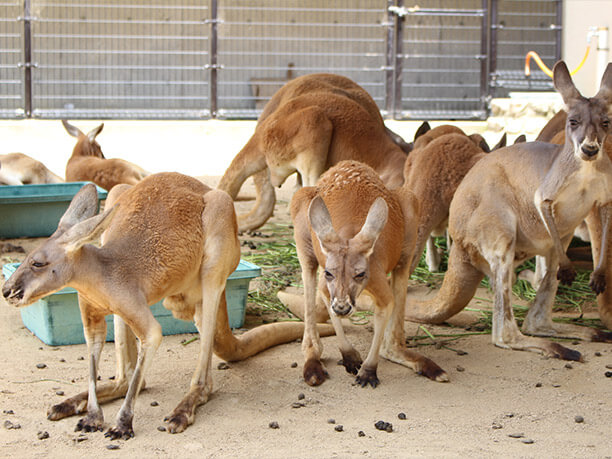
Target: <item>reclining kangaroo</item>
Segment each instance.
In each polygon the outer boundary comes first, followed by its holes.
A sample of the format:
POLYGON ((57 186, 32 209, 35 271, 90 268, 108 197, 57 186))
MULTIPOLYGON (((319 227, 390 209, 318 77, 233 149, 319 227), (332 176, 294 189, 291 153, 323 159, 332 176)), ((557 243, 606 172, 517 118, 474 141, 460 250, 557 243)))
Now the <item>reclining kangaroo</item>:
POLYGON ((70 124, 66 120, 62 120, 63 126, 70 135, 78 139, 66 166, 66 181, 91 181, 104 189, 109 190, 118 184, 124 184, 135 185, 150 173, 135 164, 119 158, 105 158, 100 146, 95 139, 103 129, 104 123, 85 134, 76 127, 70 124))
POLYGON ((320 179, 316 187, 305 187, 295 193, 291 203, 291 209, 297 252, 301 267, 305 294, 304 306, 305 326, 302 347, 305 358, 303 373, 307 385, 319 385, 325 381, 327 373, 320 360, 322 347, 316 327, 317 267, 322 266, 318 288, 323 297, 340 343, 343 364, 349 373, 357 374, 357 383, 364 387, 369 384, 375 388, 378 384, 377 369, 381 344, 383 357, 409 367, 433 380, 448 381, 448 375, 431 360, 405 348, 404 325, 404 309, 416 234, 417 201, 412 194, 404 190, 388 191, 374 170, 357 161, 342 161, 327 171, 320 179), (345 337, 340 319, 354 311, 356 298, 363 292, 371 295, 375 302, 374 335, 368 356, 363 363, 358 353, 345 337), (391 282, 386 278, 391 272, 391 282))
POLYGON ((239 230, 252 229, 262 225, 272 215, 275 199, 273 187, 266 185, 268 175, 272 186, 281 186, 289 175, 298 172, 305 186, 314 186, 321 174, 330 167, 345 159, 357 160, 369 165, 382 177, 385 184, 392 189, 403 184, 402 168, 407 155, 396 142, 398 137, 386 128, 377 105, 365 90, 348 78, 331 74, 312 74, 299 77, 287 83, 275 94, 264 108, 252 137, 234 159, 219 183, 218 188, 227 192, 235 199, 244 181, 251 175, 261 173, 255 178, 258 191, 257 210, 253 210, 246 219, 239 217, 239 230))
POLYGON ((44 184, 47 183, 61 183, 65 181, 46 167, 43 163, 32 158, 22 153, 9 153, 0 155, 0 185, 44 184))
MULTIPOLYGON (((178 318, 195 321, 200 334, 199 358, 188 393, 167 418, 170 433, 181 432, 194 421, 196 408, 207 401, 212 389, 211 359, 213 351, 224 360, 241 360, 272 346, 298 339, 303 334, 303 324, 285 322, 258 327, 236 338, 229 327, 225 296, 225 281, 239 263, 240 253, 233 202, 225 192, 211 189, 196 179, 176 173, 163 173, 150 176, 135 186, 121 185, 109 192, 105 212, 97 215, 97 192, 92 184, 84 186, 75 197, 60 222, 57 230, 42 246, 30 253, 4 285, 2 292, 8 303, 21 308, 68 285, 77 288, 89 358, 89 389, 50 408, 47 418, 57 420, 74 414, 87 413, 77 424, 77 430, 94 431, 103 429, 104 417, 99 404, 125 396, 114 426, 105 434, 113 438, 129 438, 134 435, 132 424, 135 400, 144 383, 144 376, 162 339, 161 328, 149 309, 150 305, 164 298, 164 305, 178 318), (98 364, 107 333, 104 316, 115 313, 116 378, 112 383, 97 387, 98 364), (104 231, 100 248, 87 243, 96 239, 104 231)), ((325 326, 321 333, 332 333, 331 326, 325 326)))
MULTIPOLYGON (((449 261, 449 267, 440 290, 433 300, 408 305, 406 317, 417 322, 440 323, 463 309, 471 299, 484 275, 489 276, 495 292, 492 339, 495 345, 505 348, 534 351, 563 359, 581 360, 580 353, 540 338, 526 337, 519 330, 515 321, 510 298, 515 266, 536 255, 544 256, 546 268, 534 302, 524 322, 523 329, 528 333, 536 335, 566 335, 568 328, 552 323, 552 309, 558 280, 569 285, 576 275, 565 251, 574 230, 595 205, 601 210, 603 228, 607 228, 612 197, 612 160, 603 152, 602 147, 611 128, 608 113, 612 104, 612 63, 605 71, 599 92, 592 98, 583 98, 574 85, 564 62, 558 62, 553 69, 553 84, 563 99, 567 110, 566 143, 560 146, 539 142, 523 143, 493 152, 476 163, 458 187, 450 207, 449 231, 453 241, 449 261)), ((597 293, 604 291, 607 259, 601 256, 591 278, 591 287, 597 293)), ((608 247, 607 231, 603 231, 602 247, 608 247)))

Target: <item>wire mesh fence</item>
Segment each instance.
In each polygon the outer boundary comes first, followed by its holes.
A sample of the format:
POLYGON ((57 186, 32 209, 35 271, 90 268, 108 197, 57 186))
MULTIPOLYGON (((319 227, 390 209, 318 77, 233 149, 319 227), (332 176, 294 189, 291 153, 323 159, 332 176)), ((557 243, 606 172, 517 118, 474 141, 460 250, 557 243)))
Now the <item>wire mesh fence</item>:
POLYGON ((424 119, 486 118, 490 97, 515 89, 550 89, 550 81, 535 69, 529 81, 521 74, 525 54, 534 45, 545 61, 553 63, 560 51, 560 0, 421 0, 418 7, 404 6, 404 0, 185 0, 154 0, 147 2, 129 0, 0 0, 0 32, 2 55, 0 62, 0 117, 79 118, 198 119, 211 117, 228 118, 256 118, 270 96, 291 78, 309 73, 328 72, 347 76, 368 90, 386 117, 424 119))

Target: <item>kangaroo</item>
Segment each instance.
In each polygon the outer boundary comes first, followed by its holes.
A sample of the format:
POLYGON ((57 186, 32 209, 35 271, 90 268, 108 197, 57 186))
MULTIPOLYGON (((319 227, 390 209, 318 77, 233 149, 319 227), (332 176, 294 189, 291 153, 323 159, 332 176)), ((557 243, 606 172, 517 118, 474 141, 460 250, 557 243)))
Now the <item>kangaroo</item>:
POLYGON ((12 185, 33 184, 58 183, 65 181, 46 167, 43 163, 32 158, 22 153, 9 153, 0 155, 1 170, 0 175, 0 184, 12 185))
POLYGON ((104 127, 103 123, 85 134, 76 127, 70 124, 66 120, 62 120, 62 124, 70 135, 78 139, 66 166, 66 181, 90 181, 108 191, 118 184, 125 184, 134 185, 150 174, 140 167, 123 159, 117 158, 106 159, 99 144, 95 140, 104 127))
MULTIPOLYGON (((536 255, 544 257, 546 268, 534 302, 523 324, 523 331, 533 335, 564 335, 575 332, 552 322, 552 307, 558 281, 570 285, 576 274, 565 251, 574 230, 595 205, 600 209, 604 228, 608 226, 612 180, 612 161, 603 151, 602 147, 610 130, 609 110, 612 103, 612 64, 608 64, 598 94, 592 98, 584 98, 575 87, 564 62, 559 61, 553 70, 555 88, 562 96, 567 113, 566 143, 560 146, 541 142, 522 143, 493 152, 476 163, 458 187, 450 207, 449 231, 453 241, 449 259, 449 267, 440 290, 433 300, 408 305, 407 318, 417 322, 440 323, 463 309, 471 299, 484 275, 488 275, 495 291, 492 340, 498 347, 539 352, 549 356, 570 360, 582 360, 581 353, 543 339, 523 335, 516 324, 510 299, 515 266, 536 255)), ((604 292, 606 285, 607 258, 601 256, 591 278, 591 288, 597 293, 604 292)), ((591 332, 600 339, 610 339, 607 334, 591 332)), ((603 231, 602 247, 607 247, 607 232, 603 231)))
POLYGON ((339 341, 343 364, 348 372, 357 375, 356 380, 359 385, 376 387, 379 383, 377 368, 382 344, 382 355, 390 360, 409 367, 433 380, 448 381, 448 375, 430 359, 405 348, 403 313, 415 244, 417 205, 415 197, 405 190, 388 191, 374 169, 355 161, 342 161, 327 171, 320 179, 316 187, 305 187, 295 193, 291 202, 291 212, 298 256, 302 270, 305 296, 304 305, 305 326, 302 347, 305 359, 303 374, 307 385, 319 385, 325 381, 327 373, 320 360, 322 347, 316 327, 317 267, 322 267, 317 288, 322 295, 339 341), (375 302, 374 335, 368 356, 363 363, 359 354, 345 337, 340 319, 354 311, 356 298, 363 292, 372 296, 375 302), (391 273, 391 282, 387 280, 387 273, 391 273))
MULTIPOLYGON (((53 235, 29 255, 3 286, 2 294, 10 305, 23 307, 66 286, 77 288, 88 352, 89 368, 88 390, 51 407, 48 412, 48 419, 56 420, 75 414, 87 413, 78 423, 75 430, 92 431, 103 430, 104 418, 100 404, 125 396, 114 425, 105 434, 111 438, 131 438, 133 434, 134 401, 144 384, 144 376, 162 339, 161 327, 152 314, 148 306, 164 298, 164 305, 179 319, 194 320, 200 334, 200 346, 198 362, 187 395, 166 418, 169 433, 181 432, 194 421, 196 408, 207 401, 212 390, 211 358, 213 351, 227 361, 241 360, 272 346, 299 338, 303 332, 303 324, 286 322, 257 327, 236 338, 229 327, 225 297, 225 281, 239 263, 240 252, 233 201, 225 192, 212 189, 193 178, 177 173, 162 173, 149 176, 135 186, 119 185, 109 192, 104 213, 96 215, 97 193, 93 184, 86 185, 76 194, 53 235), (97 378, 99 361, 106 335, 104 316, 114 314, 116 361, 116 378, 112 383, 98 387, 97 378), (98 248, 90 243, 101 235, 103 244, 98 248)), ((327 325, 319 333, 330 334, 333 330, 327 325)))
MULTIPOLYGON (((321 174, 330 167, 345 159, 354 159, 368 164, 381 176, 388 187, 398 187, 403 183, 402 168, 407 155, 396 142, 398 136, 386 128, 376 103, 364 89, 346 77, 330 74, 311 74, 296 78, 287 83, 273 96, 265 107, 258 121, 254 134, 233 160, 220 181, 218 188, 227 192, 235 199, 244 181, 251 175, 260 173, 258 189, 263 187, 267 176, 262 171, 267 169, 271 186, 281 186, 289 175, 298 172, 305 186, 314 186, 321 174)), ((252 229, 262 225, 272 215, 274 204, 271 192, 273 188, 267 186, 265 196, 258 202, 263 208, 251 211, 249 218, 239 217, 239 230, 252 229)))

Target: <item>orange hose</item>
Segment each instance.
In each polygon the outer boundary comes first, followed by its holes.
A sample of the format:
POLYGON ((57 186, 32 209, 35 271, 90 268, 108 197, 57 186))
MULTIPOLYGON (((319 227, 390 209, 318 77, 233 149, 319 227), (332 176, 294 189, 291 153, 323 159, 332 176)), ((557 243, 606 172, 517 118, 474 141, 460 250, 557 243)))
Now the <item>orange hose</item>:
MULTIPOLYGON (((529 51, 526 56, 525 63, 525 67, 524 71, 526 76, 530 76, 530 59, 533 58, 540 68, 545 74, 551 78, 553 77, 553 73, 544 63, 539 56, 535 51, 529 51)), ((573 75, 578 72, 585 62, 589 54, 590 50, 590 45, 587 45, 584 57, 576 69, 575 69, 569 74, 573 75)))

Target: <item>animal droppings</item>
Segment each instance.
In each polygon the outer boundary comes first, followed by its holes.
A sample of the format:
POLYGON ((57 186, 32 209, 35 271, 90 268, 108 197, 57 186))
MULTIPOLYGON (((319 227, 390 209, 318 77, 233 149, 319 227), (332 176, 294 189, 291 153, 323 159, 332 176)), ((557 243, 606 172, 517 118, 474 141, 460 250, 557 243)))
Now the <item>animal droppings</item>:
POLYGON ((402 412, 400 412, 397 417, 398 417, 398 419, 402 420, 406 420, 407 418, 406 414, 402 412))
POLYGON ((570 363, 566 363, 565 366, 566 369, 573 369, 573 367, 570 363))
POLYGON ((593 354, 598 357, 602 356, 601 352, 597 351, 593 354))
POLYGON ((364 437, 366 435, 365 432, 361 431, 359 431, 358 434, 359 437, 364 437))
POLYGON ((165 426, 159 426, 158 425, 157 430, 161 432, 165 432, 167 430, 165 426))
POLYGON ((334 430, 338 432, 342 432, 343 430, 343 425, 336 425, 334 428, 334 430))
POLYGON ((538 387, 542 387, 542 383, 540 382, 539 382, 535 384, 535 387, 540 388, 538 387))
POLYGON ((606 371, 605 374, 605 376, 609 378, 612 377, 612 371, 606 371))
POLYGON ((7 414, 10 415, 14 414, 14 411, 9 409, 10 410, 3 410, 3 414, 7 414))
POLYGON ((156 406, 159 406, 159 403, 157 401, 153 401, 149 404, 154 407, 156 406))
POLYGON ((522 438, 524 437, 524 433, 510 433, 512 434, 508 434, 508 437, 513 438, 522 438))
POLYGON ((393 431, 393 427, 392 424, 381 420, 375 423, 375 427, 376 429, 389 432, 389 433, 393 431))
POLYGON ((269 428, 274 429, 279 429, 280 426, 279 426, 278 422, 274 421, 273 421, 269 423, 269 428))
POLYGON ((117 444, 110 444, 105 447, 109 450, 115 450, 120 449, 120 446, 117 444))
POLYGON ((82 434, 72 440, 76 443, 79 443, 88 440, 88 437, 86 435, 82 434))
POLYGON ((463 372, 465 371, 465 367, 464 369, 463 367, 458 365, 456 368, 457 371, 459 372, 463 372))
POLYGON ((521 439, 522 443, 527 444, 533 444, 534 442, 534 440, 530 439, 521 439))
POLYGON ((291 406, 293 408, 300 408, 305 406, 305 404, 301 402, 293 402, 291 406))
POLYGON ((300 393, 299 395, 298 393, 298 400, 303 400, 305 399, 305 395, 304 393, 300 393))
POLYGON ((334 424, 336 423, 335 419, 331 418, 330 417, 327 421, 328 424, 334 424))
POLYGON ((226 370, 230 368, 229 364, 226 362, 221 362, 217 365, 217 369, 220 370, 226 370))
POLYGON ((46 431, 39 431, 37 434, 37 438, 40 440, 48 439, 49 437, 49 433, 46 431))
POLYGON ((497 423, 494 422, 492 425, 492 429, 497 430, 501 429, 504 427, 501 424, 497 423))
POLYGON ((47 365, 43 363, 40 363, 36 364, 36 366, 38 369, 43 369, 47 367, 47 365))
POLYGON ((468 355, 468 352, 462 350, 458 350, 457 349, 456 354, 461 356, 466 355, 468 355))
POLYGON ((298 363, 297 362, 293 362, 291 365, 291 368, 296 368, 298 367, 298 363))
POLYGON ((4 427, 8 430, 14 430, 21 429, 21 425, 19 424, 13 424, 11 421, 7 420, 4 423, 4 427))
POLYGON ((576 423, 583 423, 584 421, 584 417, 579 415, 576 415, 574 419, 576 423))
POLYGON ((61 390, 57 390, 59 391, 56 391, 56 395, 61 396, 62 396, 66 393, 65 392, 61 390))
POLYGON ((612 364, 608 364, 604 367, 607 369, 612 369, 612 364))
POLYGON ((79 360, 84 360, 86 359, 82 356, 80 356, 76 359, 79 360))

